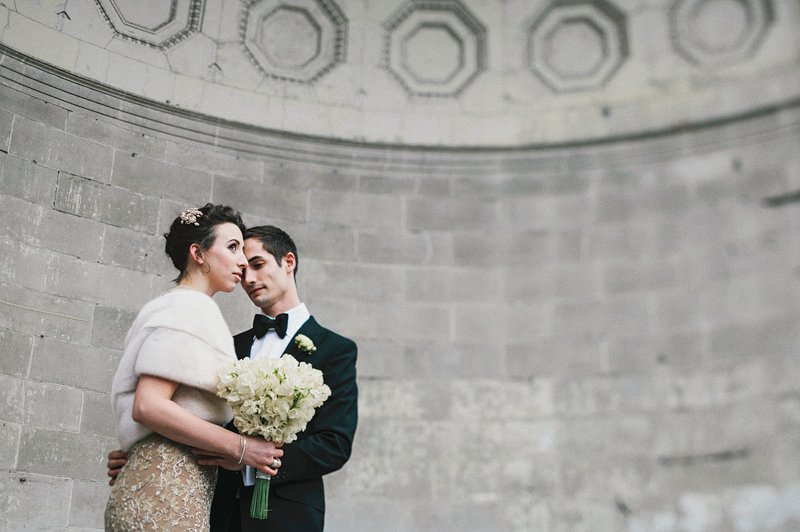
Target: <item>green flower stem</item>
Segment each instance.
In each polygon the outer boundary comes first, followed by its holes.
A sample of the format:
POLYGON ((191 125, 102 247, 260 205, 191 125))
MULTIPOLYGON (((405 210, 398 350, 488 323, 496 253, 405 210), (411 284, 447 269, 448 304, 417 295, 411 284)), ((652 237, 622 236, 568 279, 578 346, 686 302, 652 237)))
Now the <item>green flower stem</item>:
POLYGON ((253 496, 250 511, 250 517, 254 519, 267 519, 269 510, 268 507, 268 500, 271 476, 257 471, 253 496))

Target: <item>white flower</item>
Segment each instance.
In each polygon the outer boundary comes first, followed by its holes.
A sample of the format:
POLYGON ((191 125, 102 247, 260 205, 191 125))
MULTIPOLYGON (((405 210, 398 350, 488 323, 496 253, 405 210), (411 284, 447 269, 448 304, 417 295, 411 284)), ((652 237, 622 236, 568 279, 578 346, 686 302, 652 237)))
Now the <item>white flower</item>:
POLYGON ((316 351, 316 347, 313 342, 310 338, 302 334, 295 335, 294 341, 299 350, 305 354, 309 355, 316 351))
POLYGON ((322 373, 307 363, 299 362, 289 354, 276 359, 269 358, 254 360, 247 358, 235 362, 220 374, 217 394, 226 399, 234 413, 234 423, 241 433, 259 435, 270 441, 288 443, 294 441, 298 433, 305 429, 315 411, 331 394, 330 388, 324 384, 322 373))

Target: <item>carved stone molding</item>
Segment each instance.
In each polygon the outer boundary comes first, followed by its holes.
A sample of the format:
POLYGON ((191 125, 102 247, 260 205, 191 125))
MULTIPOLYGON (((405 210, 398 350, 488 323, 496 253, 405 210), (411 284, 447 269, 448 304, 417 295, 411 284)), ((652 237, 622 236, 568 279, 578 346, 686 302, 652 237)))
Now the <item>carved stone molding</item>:
POLYGON ((771 0, 677 0, 672 7, 670 21, 673 44, 677 52, 693 64, 708 66, 717 66, 741 60, 752 56, 758 48, 773 21, 773 14, 771 0))
POLYGON ((347 31, 347 19, 337 5, 332 0, 254 0, 245 5, 242 12, 241 27, 242 38, 247 55, 258 68, 267 76, 294 81, 311 83, 345 59, 347 31))
POLYGON ((411 96, 456 96, 485 68, 486 54, 486 30, 482 23, 457 0, 428 1, 424 0, 410 0, 396 11, 384 24, 386 30, 385 49, 386 68, 411 96))
POLYGON ((158 49, 165 50, 195 33, 199 30, 203 17, 205 0, 172 0, 168 2, 149 0, 144 7, 139 0, 94 0, 114 33, 123 38, 158 49))
POLYGON ((624 62, 628 55, 628 40, 625 14, 606 0, 568 0, 551 4, 531 21, 528 27, 528 65, 533 72, 556 92, 593 89, 602 86, 624 62))

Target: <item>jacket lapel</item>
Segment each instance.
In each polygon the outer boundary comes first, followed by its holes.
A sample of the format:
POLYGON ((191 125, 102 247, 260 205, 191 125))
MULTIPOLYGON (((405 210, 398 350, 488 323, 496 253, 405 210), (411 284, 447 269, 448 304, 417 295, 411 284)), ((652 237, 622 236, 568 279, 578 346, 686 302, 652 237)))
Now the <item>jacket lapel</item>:
POLYGON ((307 362, 313 365, 319 354, 319 350, 325 335, 324 330, 311 315, 306 322, 302 325, 295 335, 290 341, 285 350, 284 354, 288 354, 294 357, 300 362, 307 362), (295 340, 296 336, 301 334, 306 336, 313 342, 317 349, 314 353, 310 354, 300 351, 295 340))
POLYGON ((235 352, 238 359, 241 359, 249 357, 254 335, 252 328, 248 330, 236 335, 233 337, 234 341, 235 352))

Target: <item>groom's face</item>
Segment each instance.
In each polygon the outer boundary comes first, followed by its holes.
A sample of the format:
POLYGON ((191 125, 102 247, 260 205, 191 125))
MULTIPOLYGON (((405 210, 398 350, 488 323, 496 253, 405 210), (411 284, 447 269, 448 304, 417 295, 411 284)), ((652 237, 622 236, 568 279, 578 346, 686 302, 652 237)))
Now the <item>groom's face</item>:
POLYGON ((244 243, 244 253, 249 264, 245 270, 242 285, 251 301, 269 315, 273 316, 283 310, 283 302, 287 299, 294 282, 293 273, 294 257, 290 254, 283 258, 280 265, 276 260, 264 247, 261 241, 256 238, 247 238, 244 243))

